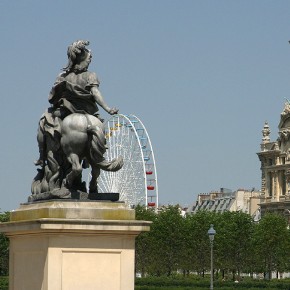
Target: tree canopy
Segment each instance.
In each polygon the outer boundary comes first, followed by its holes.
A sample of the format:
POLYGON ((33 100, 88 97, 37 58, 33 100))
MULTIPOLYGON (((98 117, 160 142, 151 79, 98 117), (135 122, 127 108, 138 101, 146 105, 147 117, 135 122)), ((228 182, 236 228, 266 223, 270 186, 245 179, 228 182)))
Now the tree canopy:
MULTIPOLYGON (((4 276, 8 275, 9 256, 9 239, 6 237, 5 237, 3 233, 0 233, 0 276, 4 276)), ((3 212, 5 213, 0 213, 0 223, 9 221, 10 214, 8 213, 10 212, 3 212)))
POLYGON ((196 272, 202 275, 210 269, 210 243, 207 231, 212 223, 216 231, 214 242, 214 266, 217 273, 225 277, 230 275, 234 279, 239 279, 240 273, 269 273, 273 271, 290 271, 290 234, 287 223, 284 217, 276 214, 266 214, 258 224, 254 223, 250 215, 242 212, 228 212, 218 213, 206 211, 200 211, 192 215, 181 216, 178 206, 164 207, 158 214, 152 210, 147 210, 139 205, 136 209, 137 219, 152 221, 151 231, 140 235, 136 241, 136 271, 143 275, 171 275, 181 270, 184 274, 191 272, 196 272))

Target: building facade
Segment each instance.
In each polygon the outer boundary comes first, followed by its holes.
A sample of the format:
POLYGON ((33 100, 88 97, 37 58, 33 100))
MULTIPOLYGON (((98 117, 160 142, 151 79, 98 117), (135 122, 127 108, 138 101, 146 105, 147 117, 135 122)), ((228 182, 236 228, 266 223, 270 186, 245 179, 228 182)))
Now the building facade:
POLYGON ((202 193, 198 195, 196 203, 187 210, 193 214, 200 210, 205 210, 217 212, 234 211, 241 211, 250 214, 255 220, 259 220, 260 216, 260 207, 259 205, 261 201, 260 197, 261 193, 260 191, 240 189, 236 191, 232 191, 221 187, 220 191, 216 191, 206 194, 202 193))
POLYGON ((263 139, 262 137, 261 150, 257 154, 261 163, 261 212, 262 216, 266 212, 278 212, 283 214, 289 218, 290 210, 290 102, 286 101, 284 108, 280 116, 280 122, 278 127, 279 131, 277 140, 273 142, 270 139, 270 129, 268 124, 266 121, 262 131, 263 139))

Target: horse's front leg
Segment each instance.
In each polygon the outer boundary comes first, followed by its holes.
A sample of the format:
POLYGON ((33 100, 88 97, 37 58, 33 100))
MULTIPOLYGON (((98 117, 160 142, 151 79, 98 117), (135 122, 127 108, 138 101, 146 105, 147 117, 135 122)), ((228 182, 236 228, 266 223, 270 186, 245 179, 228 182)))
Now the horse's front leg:
POLYGON ((82 171, 82 167, 80 163, 79 157, 77 154, 71 153, 67 158, 69 162, 72 166, 72 170, 70 172, 66 177, 66 186, 69 190, 70 189, 73 187, 74 180, 81 175, 82 171))
POLYGON ((89 192, 92 193, 97 193, 98 191, 97 180, 100 174, 100 168, 95 166, 92 166, 92 173, 91 171, 92 176, 89 186, 89 192))

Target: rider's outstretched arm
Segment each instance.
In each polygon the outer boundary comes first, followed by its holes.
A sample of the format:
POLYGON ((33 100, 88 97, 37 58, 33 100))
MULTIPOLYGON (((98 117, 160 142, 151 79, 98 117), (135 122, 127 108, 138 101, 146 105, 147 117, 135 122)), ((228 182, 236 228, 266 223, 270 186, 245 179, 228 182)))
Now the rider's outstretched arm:
POLYGON ((106 103, 101 93, 96 86, 95 86, 91 88, 91 92, 97 104, 102 107, 105 111, 112 115, 118 113, 118 109, 114 108, 110 108, 106 103))

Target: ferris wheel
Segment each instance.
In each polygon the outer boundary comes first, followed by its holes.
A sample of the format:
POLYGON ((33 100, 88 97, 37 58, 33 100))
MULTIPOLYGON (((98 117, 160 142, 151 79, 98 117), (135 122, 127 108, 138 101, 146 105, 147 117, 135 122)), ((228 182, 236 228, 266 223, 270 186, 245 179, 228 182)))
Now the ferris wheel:
POLYGON ((142 204, 148 207, 158 207, 158 189, 157 174, 154 155, 150 139, 146 129, 142 122, 134 115, 128 115, 118 114, 111 117, 105 124, 105 131, 107 142, 107 150, 104 157, 108 160, 121 156, 124 158, 124 166, 118 172, 112 172, 102 171, 98 179, 99 192, 118 192, 120 195, 120 200, 126 202, 132 206, 142 204))

